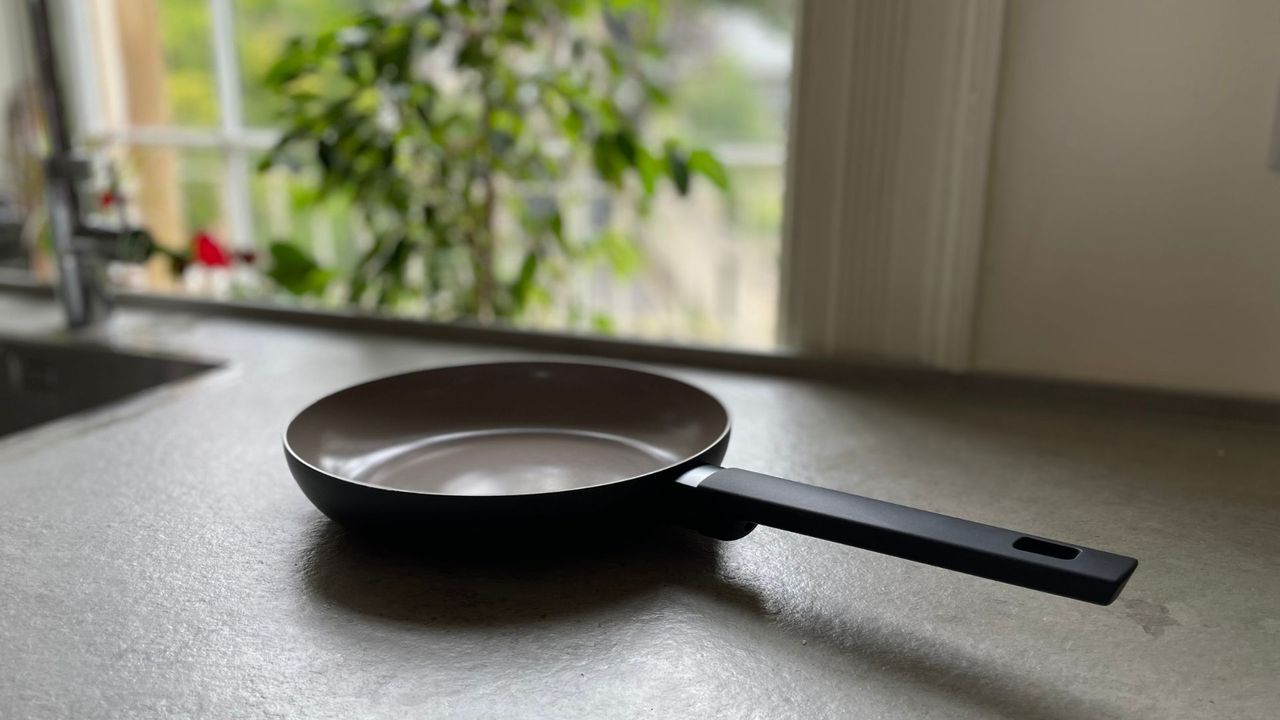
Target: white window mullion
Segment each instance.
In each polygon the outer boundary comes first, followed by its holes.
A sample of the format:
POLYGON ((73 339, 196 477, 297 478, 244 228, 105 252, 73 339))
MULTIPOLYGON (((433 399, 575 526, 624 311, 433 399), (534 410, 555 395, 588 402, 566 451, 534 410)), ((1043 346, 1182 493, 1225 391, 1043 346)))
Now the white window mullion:
POLYGON ((133 146, 167 147, 193 149, 238 150, 248 153, 265 151, 274 145, 280 136, 278 131, 266 129, 244 129, 230 136, 221 129, 187 128, 175 126, 137 126, 86 135, 87 140, 103 143, 116 143, 133 146))
POLYGON ((250 189, 250 170, 243 139, 245 133, 241 96, 239 63, 236 50, 235 27, 233 0, 209 0, 210 16, 212 21, 215 77, 220 110, 220 130, 227 143, 224 147, 223 196, 228 225, 227 229, 232 247, 238 250, 246 250, 254 248, 254 233, 250 189))

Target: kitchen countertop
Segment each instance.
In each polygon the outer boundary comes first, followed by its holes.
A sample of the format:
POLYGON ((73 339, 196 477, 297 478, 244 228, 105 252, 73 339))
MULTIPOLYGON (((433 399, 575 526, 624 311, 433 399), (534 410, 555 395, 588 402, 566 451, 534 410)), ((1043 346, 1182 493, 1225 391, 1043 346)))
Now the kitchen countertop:
MULTIPOLYGON (((658 369, 710 389, 730 407, 736 425, 727 463, 1136 556, 1142 565, 1113 606, 1092 606, 764 528, 735 543, 719 543, 676 528, 569 551, 474 557, 451 547, 391 550, 348 535, 321 516, 295 487, 283 460, 279 434, 295 411, 325 393, 371 377, 441 364, 533 356, 516 348, 470 346, 154 310, 124 310, 105 329, 111 343, 225 360, 223 368, 0 441, 0 715, 6 718, 170 717, 939 718, 1274 718, 1280 694, 1280 427, 1137 407, 864 383, 826 383, 668 366, 658 369)), ((0 334, 42 335, 60 326, 52 302, 0 294, 0 334)))

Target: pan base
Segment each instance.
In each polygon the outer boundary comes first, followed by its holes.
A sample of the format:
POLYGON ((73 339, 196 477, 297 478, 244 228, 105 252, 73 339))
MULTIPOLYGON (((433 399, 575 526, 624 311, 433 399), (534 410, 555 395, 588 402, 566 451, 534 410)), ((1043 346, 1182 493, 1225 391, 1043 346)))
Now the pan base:
POLYGON ((418 492, 479 496, 512 495, 558 491, 587 487, 652 472, 679 461, 672 453, 625 437, 572 429, 537 429, 479 430, 432 437, 354 458, 345 458, 340 469, 350 479, 371 485, 418 492))

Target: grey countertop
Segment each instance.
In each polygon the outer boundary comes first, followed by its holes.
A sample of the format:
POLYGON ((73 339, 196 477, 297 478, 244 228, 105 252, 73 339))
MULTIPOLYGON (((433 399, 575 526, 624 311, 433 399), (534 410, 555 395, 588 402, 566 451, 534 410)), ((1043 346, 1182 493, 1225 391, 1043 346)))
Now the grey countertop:
MULTIPOLYGON (((1120 601, 1104 609, 763 528, 735 543, 719 543, 675 529, 569 553, 460 560, 452 553, 391 551, 349 536, 321 517, 294 485, 282 457, 279 435, 292 413, 322 394, 373 376, 442 364, 530 355, 516 348, 468 346, 151 310, 120 311, 106 331, 112 343, 223 359, 224 368, 0 441, 0 717, 208 717, 1111 718, 1275 718, 1280 699, 1280 428, 1119 405, 813 381, 662 367, 719 395, 736 418, 728 463, 1133 555, 1143 562, 1120 601)), ((48 302, 0 294, 0 333, 40 335, 58 326, 57 314, 48 302)))

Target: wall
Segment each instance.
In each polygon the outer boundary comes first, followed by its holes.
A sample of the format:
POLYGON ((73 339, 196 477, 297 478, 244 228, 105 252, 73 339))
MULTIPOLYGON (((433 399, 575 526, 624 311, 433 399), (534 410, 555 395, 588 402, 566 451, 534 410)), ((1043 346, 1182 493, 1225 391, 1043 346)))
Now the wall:
POLYGON ((1280 176, 1267 165, 1280 85, 1280 3, 1276 0, 1014 0, 1008 10, 973 360, 978 369, 1280 398, 1280 176))

